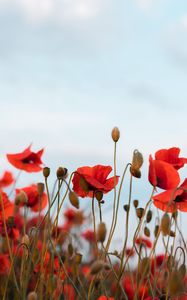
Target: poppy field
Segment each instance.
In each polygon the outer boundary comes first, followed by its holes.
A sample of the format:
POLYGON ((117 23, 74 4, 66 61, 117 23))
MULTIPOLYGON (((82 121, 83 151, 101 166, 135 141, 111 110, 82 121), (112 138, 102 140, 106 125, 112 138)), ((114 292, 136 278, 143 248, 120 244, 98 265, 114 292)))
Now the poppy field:
POLYGON ((166 149, 160 149, 149 156, 146 185, 152 190, 149 198, 144 201, 143 206, 132 194, 134 181, 141 180, 142 166, 144 162, 143 154, 137 149, 133 151, 131 161, 126 163, 122 175, 117 172, 117 149, 120 132, 115 126, 110 134, 114 145, 114 158, 110 165, 80 166, 75 170, 68 170, 64 165, 55 170, 56 178, 54 184, 49 184, 51 172, 50 166, 46 166, 43 157, 44 148, 34 152, 31 145, 19 153, 11 153, 6 155, 7 163, 15 168, 15 173, 5 169, 0 179, 0 299, 29 300, 108 300, 167 300, 172 299, 187 300, 187 285, 186 262, 187 247, 185 229, 181 227, 180 217, 187 212, 187 178, 182 178, 180 172, 187 162, 187 158, 180 156, 180 149, 176 146, 166 149), (40 182, 30 182, 25 186, 20 186, 19 179, 26 173, 34 173, 39 171, 41 175, 40 182), (105 205, 110 194, 111 217, 109 222, 105 220, 105 205), (115 245, 114 238, 119 221, 121 226, 119 235, 122 241, 122 246, 115 245), (81 201, 90 202, 89 209, 85 210, 81 208, 81 201), (128 190, 128 197, 124 200, 121 195, 125 186, 128 190), (119 218, 119 208, 123 200, 123 219, 119 218), (134 211, 133 228, 129 225, 134 211))

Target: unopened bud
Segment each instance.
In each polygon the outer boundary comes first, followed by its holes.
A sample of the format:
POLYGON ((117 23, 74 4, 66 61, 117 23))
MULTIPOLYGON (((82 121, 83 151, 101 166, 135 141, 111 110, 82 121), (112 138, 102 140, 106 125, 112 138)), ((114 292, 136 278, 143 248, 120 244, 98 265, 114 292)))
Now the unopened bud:
POLYGON ((100 202, 101 201, 103 197, 103 193, 100 191, 96 191, 95 194, 95 198, 100 202))
POLYGON ((137 208, 139 204, 139 201, 135 199, 133 202, 134 207, 137 208))
POLYGON ((165 213, 162 218, 161 221, 161 230, 164 236, 169 235, 170 233, 170 218, 168 214, 166 213, 165 213))
POLYGON ((29 246, 30 242, 29 236, 26 234, 22 237, 21 243, 23 244, 27 244, 25 245, 29 246))
POLYGON ((137 208, 136 210, 136 214, 139 219, 141 219, 144 213, 144 209, 142 208, 137 208))
POLYGON ((44 167, 43 170, 43 174, 46 179, 50 174, 50 168, 48 167, 44 167))
POLYGON ((93 275, 97 274, 102 270, 104 266, 104 262, 102 260, 98 260, 94 262, 91 266, 90 273, 93 275))
POLYGON ((119 127, 114 127, 111 134, 112 138, 114 142, 118 142, 118 141, 120 137, 120 132, 118 128, 119 127))
POLYGON ((103 243, 105 241, 106 235, 107 232, 105 223, 101 222, 98 226, 97 235, 97 241, 103 243))
POLYGON ((43 183, 38 183, 37 185, 37 189, 39 196, 43 196, 42 195, 44 191, 45 186, 44 185, 43 183))
POLYGON ((132 168, 134 169, 138 169, 136 170, 140 169, 143 163, 143 156, 138 150, 134 150, 133 155, 132 164, 132 168))
POLYGON ((150 223, 150 222, 152 219, 152 212, 150 209, 147 213, 146 218, 146 222, 149 223, 150 223))
POLYGON ((79 265, 81 263, 82 259, 82 254, 78 253, 76 253, 75 258, 75 263, 79 265))
POLYGON ((68 245, 68 252, 69 256, 72 256, 74 251, 73 245, 70 243, 68 245))
POLYGON ((136 178, 141 178, 141 171, 140 170, 135 168, 132 166, 131 165, 130 170, 131 175, 135 177, 136 178))
POLYGON ((170 237, 175 237, 176 235, 176 233, 175 232, 171 230, 169 234, 170 237))
POLYGON ((157 237, 159 230, 159 225, 156 225, 154 230, 154 234, 156 238, 157 237))
POLYGON ((141 261, 139 265, 139 274, 144 275, 142 276, 147 276, 149 274, 150 270, 150 262, 149 258, 145 257, 141 260, 141 261))
POLYGON ((75 208, 79 209, 79 199, 76 193, 72 191, 70 191, 69 194, 69 198, 70 202, 75 208))
POLYGON ((67 169, 63 167, 59 167, 57 170, 56 174, 58 179, 62 179, 66 177, 67 173, 67 169))
POLYGON ((123 206, 124 210, 127 212, 129 212, 129 204, 128 206, 127 204, 123 206))
POLYGON ((37 294, 34 290, 33 292, 30 292, 27 297, 27 300, 37 300, 38 299, 37 294))
POLYGON ((148 227, 145 227, 144 230, 144 234, 148 237, 150 237, 150 231, 148 227))

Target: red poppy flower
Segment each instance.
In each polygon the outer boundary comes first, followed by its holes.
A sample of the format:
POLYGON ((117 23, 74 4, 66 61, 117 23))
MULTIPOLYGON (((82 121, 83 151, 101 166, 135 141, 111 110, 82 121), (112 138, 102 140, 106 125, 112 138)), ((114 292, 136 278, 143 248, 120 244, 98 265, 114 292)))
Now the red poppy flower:
POLYGON ((125 253, 126 256, 133 257, 135 254, 135 250, 134 249, 129 247, 130 248, 126 248, 125 253))
POLYGON ((28 202, 27 200, 26 206, 30 208, 32 211, 37 212, 45 208, 47 204, 48 200, 47 195, 48 194, 44 193, 40 196, 38 193, 37 185, 33 184, 33 185, 26 187, 25 187, 21 189, 16 189, 16 194, 18 194, 22 191, 24 191, 26 193, 28 202))
POLYGON ((87 166, 78 168, 74 176, 72 181, 73 185, 73 190, 81 197, 93 197, 93 192, 96 191, 100 191, 103 193, 107 193, 113 189, 117 184, 120 176, 112 177, 108 179, 107 178, 110 173, 111 173, 112 169, 110 166, 97 165, 93 167, 91 167, 87 166), (81 183, 82 178, 86 183, 86 187, 85 189, 81 183))
POLYGON ((65 299, 71 300, 75 300, 75 291, 72 285, 68 284, 64 284, 63 289, 63 294, 65 299))
POLYGON ((18 169, 23 170, 27 172, 38 172, 42 170, 42 168, 41 163, 42 165, 41 157, 43 153, 44 149, 42 149, 35 153, 30 150, 31 146, 30 144, 30 146, 23 151, 23 152, 15 154, 7 154, 7 158, 8 160, 12 165, 18 169))
POLYGON ((94 243, 95 241, 95 234, 93 230, 88 230, 90 229, 87 230, 81 234, 84 239, 91 243, 94 243))
POLYGON ((172 165, 173 165, 174 168, 178 170, 179 169, 184 166, 187 162, 187 158, 179 158, 180 149, 176 147, 171 147, 173 148, 166 149, 162 149, 156 152, 155 155, 155 159, 158 160, 164 161, 172 165))
POLYGON ((71 224, 71 226, 74 225, 82 225, 83 221, 84 223, 85 218, 82 211, 77 211, 71 208, 67 209, 64 213, 64 215, 66 219, 70 224, 69 225, 71 224))
POLYGON ((10 185, 14 182, 14 178, 11 172, 7 171, 5 171, 3 175, 0 179, 0 189, 3 188, 4 188, 10 185))
MULTIPOLYGON (((11 216, 13 216, 14 212, 14 206, 9 199, 6 193, 2 191, 0 191, 0 197, 2 198, 4 210, 5 215, 5 219, 7 219, 11 216)), ((0 201, 0 219, 4 218, 3 217, 2 205, 0 201)))
MULTIPOLYGON (((9 217, 6 221, 6 225, 7 231, 9 238, 15 241, 17 241, 19 239, 20 233, 15 223, 14 218, 15 217, 9 217)), ((5 229, 4 228, 4 224, 2 220, 0 220, 0 234, 4 237, 6 237, 5 229)))
POLYGON ((152 248, 152 243, 149 239, 142 237, 138 237, 140 238, 137 238, 135 242, 137 245, 141 245, 142 243, 145 247, 149 248, 152 248))
POLYGON ((116 300, 112 297, 110 297, 104 296, 103 295, 99 297, 98 300, 116 300))
POLYGON ((187 178, 186 178, 183 183, 178 187, 180 188, 171 189, 163 192, 157 195, 156 195, 152 198, 153 200, 154 205, 158 208, 164 211, 171 212, 178 210, 185 212, 187 212, 187 178))
POLYGON ((180 181, 180 178, 178 173, 176 169, 170 164, 164 161, 158 160, 153 160, 151 155, 150 154, 149 161, 150 162, 149 169, 149 181, 155 188, 156 186, 158 187, 166 190, 171 189, 177 187, 180 181))
POLYGON ((0 270, 0 275, 3 275, 8 274, 10 267, 10 261, 7 254, 0 254, 0 267, 1 265, 0 270))
POLYGON ((133 300, 134 299, 135 291, 135 287, 133 285, 133 278, 132 280, 129 276, 125 276, 123 280, 123 286, 125 293, 126 293, 129 300, 133 300))

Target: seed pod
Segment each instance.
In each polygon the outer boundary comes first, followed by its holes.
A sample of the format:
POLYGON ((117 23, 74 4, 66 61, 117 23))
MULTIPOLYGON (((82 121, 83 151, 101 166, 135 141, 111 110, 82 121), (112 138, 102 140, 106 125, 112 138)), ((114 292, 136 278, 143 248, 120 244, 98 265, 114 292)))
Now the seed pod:
POLYGON ((134 207, 137 208, 139 204, 139 201, 135 199, 133 202, 134 207))
POLYGON ((71 191, 69 193, 69 198, 70 202, 75 208, 79 209, 79 199, 75 192, 71 191))
POLYGON ((123 207, 126 212, 129 212, 129 205, 124 205, 123 207))
POLYGON ((149 223, 151 222, 152 218, 152 211, 150 210, 148 210, 146 217, 146 222, 149 223))
POLYGON ((114 142, 118 142, 118 141, 120 137, 120 132, 118 128, 119 127, 114 127, 111 134, 112 138, 114 142))
POLYGON ((105 223, 101 222, 98 227, 97 234, 97 241, 103 243, 105 241, 106 235, 107 232, 105 223))
POLYGON ((154 231, 154 236, 157 237, 159 230, 159 225, 156 225, 154 231))
POLYGON ((145 227, 144 230, 144 234, 148 237, 150 237, 150 231, 148 227, 145 227))
POLYGON ((133 155, 132 164, 132 168, 134 169, 138 169, 136 170, 140 169, 143 163, 143 156, 138 150, 134 150, 133 155))
POLYGON ((70 243, 68 245, 68 253, 70 257, 73 255, 74 251, 73 245, 70 243))
POLYGON ((38 299, 37 294, 35 291, 33 291, 29 293, 27 297, 27 300, 37 300, 38 299))
POLYGON ((42 195, 44 191, 44 184, 42 183, 37 183, 37 189, 39 196, 43 196, 42 195))
POLYGON ((65 176, 67 175, 67 169, 63 167, 59 167, 57 170, 56 174, 58 179, 62 179, 66 177, 65 176))
POLYGON ((46 179, 50 174, 50 168, 48 167, 44 167, 43 170, 43 175, 46 179))
POLYGON ((144 211, 144 209, 142 208, 137 208, 136 210, 136 214, 139 219, 141 219, 143 215, 144 211))
POLYGON ((28 235, 26 233, 22 238, 21 243, 27 245, 29 247, 30 244, 30 240, 28 235))
POLYGON ((78 266, 81 262, 82 260, 82 254, 78 253, 76 253, 75 258, 75 262, 78 266))
POLYGON ((103 193, 100 191, 96 191, 95 194, 95 198, 100 202, 101 201, 103 197, 103 193))
POLYGON ((81 176, 80 175, 80 179, 79 181, 80 187, 84 190, 82 191, 88 192, 89 190, 89 185, 85 179, 81 176))
POLYGON ((166 213, 162 216, 161 223, 161 230, 164 236, 165 236, 170 234, 170 218, 168 214, 166 213))
POLYGON ((102 270, 104 266, 104 262, 102 260, 98 260, 94 262, 91 266, 90 272, 92 275, 96 275, 97 274, 102 270))

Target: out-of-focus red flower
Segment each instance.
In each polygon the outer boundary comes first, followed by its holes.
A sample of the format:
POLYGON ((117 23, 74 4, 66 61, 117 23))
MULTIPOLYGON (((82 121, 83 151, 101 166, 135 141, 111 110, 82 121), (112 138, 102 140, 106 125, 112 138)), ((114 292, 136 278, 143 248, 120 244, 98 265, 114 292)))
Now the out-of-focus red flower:
POLYGON ((90 243, 94 243, 95 241, 95 234, 93 230, 87 229, 89 230, 84 231, 81 235, 82 237, 90 243))
POLYGON ((92 199, 94 191, 99 191, 103 193, 107 193, 113 189, 118 182, 120 176, 112 177, 108 179, 107 178, 108 176, 111 172, 113 167, 109 166, 97 165, 93 167, 91 167, 87 166, 78 168, 75 173, 73 177, 72 184, 73 182, 73 190, 81 197, 91 197, 92 199), (86 188, 81 184, 81 180, 85 180, 86 184, 86 188))
POLYGON ((37 185, 33 184, 33 185, 19 189, 16 189, 16 194, 18 194, 22 191, 24 191, 26 193, 28 200, 26 204, 26 206, 30 208, 32 211, 37 212, 45 208, 47 204, 48 198, 47 199, 47 195, 44 191, 41 197, 38 193, 37 185))
POLYGON ((158 160, 164 161, 172 165, 173 165, 174 168, 178 170, 179 169, 184 166, 187 162, 187 158, 179 158, 180 150, 180 149, 176 147, 173 147, 168 149, 164 149, 158 150, 155 154, 155 159, 158 160))
POLYGON ((164 263, 166 260, 166 258, 164 254, 160 254, 156 256, 151 260, 151 272, 154 274, 156 270, 162 267, 163 265, 164 267, 164 263))
POLYGON ((148 178, 149 176, 149 181, 154 187, 158 187, 166 190, 171 189, 177 187, 180 181, 180 178, 178 173, 176 169, 170 164, 164 161, 160 160, 153 160, 151 155, 150 154, 149 161, 149 173, 148 178))
POLYGON ((133 257, 135 254, 135 250, 132 248, 126 248, 125 253, 126 256, 133 257))
POLYGON ((64 298, 70 300, 75 300, 75 291, 72 285, 68 284, 64 284, 63 291, 64 298))
POLYGON ((0 254, 0 275, 4 275, 8 274, 10 267, 10 261, 7 254, 0 254))
POLYGON ((11 172, 7 171, 6 170, 0 179, 0 189, 7 187, 13 183, 14 182, 14 178, 11 172))
POLYGON ((140 237, 136 239, 135 243, 138 245, 142 245, 142 243, 145 247, 149 248, 152 248, 152 242, 150 241, 151 240, 143 237, 140 237))
POLYGON ((42 164, 41 157, 43 153, 44 149, 42 149, 37 152, 33 152, 30 150, 31 146, 30 144, 30 146, 26 148, 23 152, 15 154, 7 154, 7 158, 10 163, 15 167, 18 169, 23 170, 27 172, 38 172, 42 170, 42 164))
POLYGON ((171 189, 163 192, 157 195, 153 196, 153 202, 156 207, 164 211, 171 212, 178 210, 185 212, 187 212, 187 177, 182 184, 176 189, 171 189))
POLYGON ((90 266, 86 265, 83 265, 81 269, 81 273, 85 276, 87 276, 90 272, 90 266))
POLYGON ((98 300, 116 300, 112 297, 110 297, 104 296, 103 295, 99 297, 98 300))
POLYGON ((77 211, 71 208, 68 208, 64 213, 64 215, 67 221, 72 225, 82 225, 82 223, 83 223, 85 219, 84 215, 82 211, 77 211))
MULTIPOLYGON (((9 199, 6 193, 2 191, 0 191, 0 197, 3 202, 4 211, 5 217, 5 219, 7 219, 11 216, 13 216, 14 210, 14 206, 9 199)), ((1 200, 0 202, 0 219, 3 219, 3 215, 2 206, 1 200)))
POLYGON ((135 295, 135 289, 133 285, 133 279, 131 280, 132 279, 128 276, 125 276, 123 280, 123 286, 124 290, 127 295, 129 300, 133 300, 135 295))
POLYGON ((144 299, 148 297, 148 289, 147 285, 144 285, 144 284, 140 286, 138 291, 138 295, 139 299, 144 299))
MULTIPOLYGON (((9 238, 15 241, 17 241, 19 239, 20 233, 17 227, 16 226, 14 219, 14 217, 9 217, 6 221, 6 225, 7 231, 9 238)), ((6 235, 4 227, 4 223, 1 219, 0 221, 0 234, 4 237, 6 237, 6 235)))

